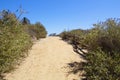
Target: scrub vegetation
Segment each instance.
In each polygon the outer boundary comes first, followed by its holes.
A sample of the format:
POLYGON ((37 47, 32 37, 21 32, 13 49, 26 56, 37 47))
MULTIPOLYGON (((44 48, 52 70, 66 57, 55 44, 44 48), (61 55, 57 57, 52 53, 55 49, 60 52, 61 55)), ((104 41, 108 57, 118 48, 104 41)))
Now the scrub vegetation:
POLYGON ((88 61, 87 62, 79 63, 76 64, 79 65, 72 70, 74 70, 73 72, 76 70, 78 72, 84 69, 85 73, 81 75, 87 77, 82 80, 120 80, 120 46, 120 19, 112 18, 110 18, 103 22, 99 22, 99 23, 93 25, 94 27, 94 28, 87 30, 75 29, 77 30, 65 31, 63 32, 59 35, 63 38, 62 39, 68 42, 74 46, 77 46, 73 48, 75 48, 82 51, 83 49, 87 49, 88 51, 88 53, 86 53, 82 54, 83 58, 88 61))
POLYGON ((0 80, 2 80, 4 76, 2 75, 5 73, 9 72, 14 69, 16 64, 19 64, 20 60, 27 56, 28 52, 29 49, 31 48, 33 40, 36 39, 45 38, 47 34, 45 27, 40 23, 38 22, 34 24, 31 24, 29 18, 28 20, 25 16, 22 20, 19 20, 17 16, 13 13, 8 10, 4 10, 0 12, 0 80))

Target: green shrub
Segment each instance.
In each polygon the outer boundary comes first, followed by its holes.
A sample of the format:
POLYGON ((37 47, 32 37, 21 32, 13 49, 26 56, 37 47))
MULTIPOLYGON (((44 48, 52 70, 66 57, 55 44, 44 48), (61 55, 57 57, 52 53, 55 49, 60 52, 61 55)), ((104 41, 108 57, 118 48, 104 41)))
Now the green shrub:
POLYGON ((1 16, 0 14, 0 80, 3 80, 3 74, 10 71, 14 69, 15 65, 19 63, 22 58, 26 57, 28 53, 28 49, 31 48, 32 44, 31 36, 32 37, 36 37, 37 39, 41 38, 45 38, 47 34, 47 32, 45 28, 42 24, 38 23, 34 24, 30 24, 30 21, 26 18, 24 16, 22 23, 20 22, 14 13, 12 13, 8 10, 2 10, 4 11, 0 12, 1 16))
MULTIPOLYGON (((88 54, 86 54, 86 59, 88 60, 88 64, 87 62, 86 65, 83 66, 85 71, 86 71, 86 76, 87 80, 120 80, 120 64, 119 66, 120 58, 119 60, 120 54, 119 55, 120 49, 120 36, 119 38, 120 32, 120 21, 117 19, 110 19, 106 20, 106 21, 95 25, 97 28, 97 30, 96 29, 94 33, 93 31, 92 34, 93 35, 86 35, 89 37, 93 36, 91 37, 93 38, 89 38, 87 39, 89 44, 90 50, 88 54), (97 33, 95 33, 96 31, 97 31, 97 33)), ((91 32, 89 33, 90 34, 91 32)))
POLYGON ((77 30, 65 31, 60 34, 60 36, 63 40, 68 41, 72 44, 78 45, 81 44, 81 43, 83 39, 85 34, 87 34, 87 31, 79 29, 75 29, 77 30))
POLYGON ((29 35, 26 34, 23 30, 24 29, 22 29, 18 26, 16 27, 5 27, 2 29, 1 29, 2 31, 0 35, 0 45, 1 43, 0 48, 0 73, 8 72, 8 71, 12 69, 14 65, 21 57, 26 57, 24 56, 28 53, 26 51, 30 48, 31 44, 31 41, 29 35))
POLYGON ((85 63, 78 63, 76 64, 80 66, 72 69, 76 70, 74 71, 79 71, 81 68, 81 64, 82 66, 82 67, 86 73, 85 75, 87 80, 120 80, 120 63, 119 65, 120 59, 120 35, 120 19, 109 19, 104 22, 101 22, 97 24, 94 24, 95 28, 82 32, 82 35, 81 33, 74 30, 72 33, 72 31, 68 32, 63 32, 62 34, 62 38, 67 40, 68 41, 72 41, 72 43, 77 42, 79 42, 74 45, 80 45, 78 46, 83 47, 85 46, 87 48, 88 52, 87 54, 83 54, 85 55, 84 58, 89 62, 85 63), (77 41, 76 39, 77 37, 77 41))
POLYGON ((104 52, 100 50, 98 50, 96 51, 90 52, 90 53, 86 55, 86 58, 88 62, 83 66, 84 69, 86 73, 85 75, 86 75, 87 80, 120 80, 120 66, 119 61, 120 63, 120 58, 117 57, 120 56, 120 54, 116 53, 113 53, 116 55, 112 56, 111 56, 104 52))
POLYGON ((37 38, 45 38, 47 34, 47 32, 44 26, 39 22, 38 21, 35 25, 35 29, 37 34, 37 38))
POLYGON ((32 44, 30 36, 25 32, 23 27, 17 19, 15 15, 13 13, 5 11, 1 12, 3 14, 0 17, 1 17, 0 22, 1 20, 0 27, 0 79, 4 78, 3 77, 2 75, 5 73, 10 71, 13 70, 15 65, 18 64, 20 59, 25 57, 26 55, 27 57, 27 52, 29 48, 30 48, 32 44))
POLYGON ((81 39, 81 44, 80 44, 83 48, 82 44, 83 45, 89 50, 93 50, 98 48, 98 44, 97 40, 99 35, 99 31, 100 33, 99 29, 95 28, 90 30, 89 31, 86 35, 82 35, 84 36, 82 40, 81 39))
POLYGON ((25 27, 24 28, 27 33, 33 38, 40 39, 41 38, 45 38, 47 34, 47 32, 45 28, 42 24, 38 23, 34 24, 24 25, 25 27))

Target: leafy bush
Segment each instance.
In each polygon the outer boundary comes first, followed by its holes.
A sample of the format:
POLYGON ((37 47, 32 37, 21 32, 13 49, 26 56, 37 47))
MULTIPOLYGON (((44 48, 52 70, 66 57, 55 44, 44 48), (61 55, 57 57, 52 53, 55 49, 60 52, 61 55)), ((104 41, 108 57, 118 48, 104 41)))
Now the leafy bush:
POLYGON ((37 22, 35 25, 34 29, 35 29, 37 34, 37 38, 45 38, 47 34, 47 32, 45 28, 41 23, 37 22))
POLYGON ((81 44, 81 43, 83 39, 85 34, 87 34, 87 31, 79 29, 75 29, 77 30, 72 30, 67 32, 67 31, 62 32, 60 35, 60 36, 63 40, 67 41, 72 44, 78 45, 81 44))
POLYGON ((15 65, 19 63, 22 58, 26 57, 28 53, 28 49, 32 46, 32 42, 31 37, 36 37, 37 39, 41 38, 45 38, 47 34, 45 27, 42 24, 38 23, 34 24, 30 24, 30 22, 25 16, 21 22, 20 22, 14 13, 13 13, 8 10, 2 10, 4 11, 0 12, 0 80, 3 80, 3 74, 10 71, 14 69, 15 65))
POLYGON ((31 46, 32 44, 30 36, 24 31, 23 27, 19 22, 13 13, 6 11, 1 12, 2 15, 1 16, 0 22, 1 20, 0 29, 0 80, 2 77, 3 79, 2 74, 10 71, 13 69, 14 69, 14 65, 18 63, 18 59, 19 60, 27 55, 27 51, 31 46))
POLYGON ((33 38, 40 39, 41 38, 45 38, 47 34, 47 32, 44 26, 38 22, 35 24, 30 24, 24 25, 25 27, 24 28, 27 33, 33 38))
MULTIPOLYGON (((120 23, 120 19, 109 19, 104 22, 101 22, 97 24, 94 24, 95 28, 85 31, 85 34, 77 33, 74 34, 76 35, 80 35, 77 37, 79 37, 78 41, 74 38, 71 39, 73 39, 72 41, 76 42, 80 42, 74 45, 78 45, 82 47, 84 47, 85 46, 89 52, 87 54, 83 54, 85 55, 84 58, 89 62, 85 63, 79 63, 80 67, 80 68, 75 68, 75 70, 78 69, 78 72, 81 68, 81 64, 86 73, 86 79, 89 80, 120 80, 120 64, 119 66, 120 58, 119 60, 120 54, 120 23)), ((66 38, 66 40, 71 40, 70 36, 68 36, 70 32, 66 32, 62 33, 62 39, 66 38)), ((73 35, 73 33, 71 34, 73 35)))
POLYGON ((91 53, 87 54, 86 58, 88 62, 86 64, 85 63, 83 67, 86 72, 86 75, 85 73, 87 80, 120 80, 120 63, 119 65, 120 59, 120 54, 119 54, 115 52, 114 51, 114 56, 107 55, 109 54, 107 53, 106 53, 100 50, 96 50, 98 51, 89 52, 91 53))
POLYGON ((87 39, 90 44, 89 46, 91 50, 87 55, 86 53, 86 58, 88 61, 89 62, 85 64, 87 65, 82 66, 84 67, 86 72, 86 76, 87 80, 120 80, 120 64, 119 66, 120 59, 117 57, 120 57, 120 53, 119 55, 120 49, 119 50, 120 44, 120 36, 119 38, 120 32, 120 21, 117 19, 109 19, 106 21, 95 25, 97 28, 98 29, 94 31, 98 31, 96 32, 98 33, 92 32, 92 35, 86 35, 90 37, 93 36, 91 40, 87 39), (93 35, 94 34, 96 35, 93 35))
POLYGON ((29 35, 28 35, 18 26, 16 27, 5 27, 1 29, 2 31, 0 35, 0 45, 1 43, 0 48, 0 73, 2 73, 7 72, 13 68, 14 64, 16 64, 16 62, 22 57, 26 57, 24 56, 28 53, 26 51, 30 48, 31 44, 31 41, 29 35))
POLYGON ((97 44, 97 37, 100 35, 98 35, 100 31, 98 30, 100 29, 95 28, 94 29, 88 30, 87 29, 87 33, 83 35, 79 35, 82 36, 82 40, 81 38, 79 46, 87 48, 87 50, 90 50, 97 49, 98 45, 97 46, 98 42, 97 44))
POLYGON ((92 45, 97 45, 97 47, 93 49, 91 46, 91 48, 93 51, 86 55, 86 60, 87 58, 88 62, 85 66, 84 65, 85 69, 87 75, 87 79, 90 80, 94 80, 92 79, 97 80, 120 80, 120 64, 119 66, 120 58, 119 60, 120 54, 119 55, 120 49, 120 36, 119 38, 120 32, 120 23, 119 19, 108 19, 107 21, 97 24, 96 27, 99 27, 99 32, 97 38, 96 36, 96 41, 95 41, 90 45, 94 44, 92 45), (101 48, 101 51, 98 50, 98 46, 100 50, 101 48), (97 50, 99 51, 95 51, 95 49, 97 50))

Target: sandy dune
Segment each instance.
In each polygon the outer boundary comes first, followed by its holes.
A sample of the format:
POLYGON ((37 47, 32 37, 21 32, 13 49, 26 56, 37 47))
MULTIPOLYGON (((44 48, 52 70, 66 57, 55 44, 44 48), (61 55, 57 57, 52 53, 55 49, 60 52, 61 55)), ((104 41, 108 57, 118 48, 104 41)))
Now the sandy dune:
POLYGON ((7 76, 5 78, 8 80, 80 80, 80 78, 76 75, 72 74, 68 75, 67 72, 70 69, 66 67, 68 62, 69 63, 71 62, 78 61, 76 62, 82 61, 82 60, 78 54, 74 53, 72 46, 63 41, 58 37, 46 37, 48 38, 42 39, 40 40, 35 43, 30 51, 29 55, 21 64, 16 70, 11 73, 7 74, 7 76))

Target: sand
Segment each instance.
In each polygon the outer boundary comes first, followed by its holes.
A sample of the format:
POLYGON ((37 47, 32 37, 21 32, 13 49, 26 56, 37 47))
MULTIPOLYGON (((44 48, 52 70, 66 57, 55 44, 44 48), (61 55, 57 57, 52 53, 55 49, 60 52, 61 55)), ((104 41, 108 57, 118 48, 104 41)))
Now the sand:
POLYGON ((63 41, 58 37, 47 37, 47 38, 36 41, 29 52, 29 54, 20 65, 20 66, 16 67, 18 68, 16 69, 10 73, 7 74, 5 78, 5 79, 10 80, 80 80, 80 78, 79 76, 74 74, 70 74, 68 75, 69 68, 67 66, 68 63, 76 61, 77 62, 83 61, 81 57, 80 59, 80 55, 76 54, 73 50, 72 46, 67 43, 63 41))

